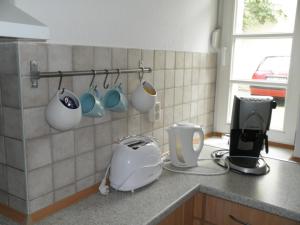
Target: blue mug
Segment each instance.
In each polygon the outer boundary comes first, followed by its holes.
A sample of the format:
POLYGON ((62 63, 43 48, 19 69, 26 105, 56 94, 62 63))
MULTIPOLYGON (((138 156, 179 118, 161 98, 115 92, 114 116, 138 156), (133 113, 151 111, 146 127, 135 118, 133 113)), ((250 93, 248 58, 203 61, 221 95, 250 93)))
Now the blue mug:
POLYGON ((85 93, 80 96, 80 101, 82 108, 82 112, 84 116, 93 117, 100 117, 104 116, 105 112, 104 108, 102 104, 100 94, 98 90, 97 90, 96 87, 92 88, 91 88, 85 93))
POLYGON ((110 111, 119 112, 123 112, 128 110, 128 103, 127 99, 122 90, 121 87, 114 87, 106 92, 103 98, 103 102, 104 108, 110 111))

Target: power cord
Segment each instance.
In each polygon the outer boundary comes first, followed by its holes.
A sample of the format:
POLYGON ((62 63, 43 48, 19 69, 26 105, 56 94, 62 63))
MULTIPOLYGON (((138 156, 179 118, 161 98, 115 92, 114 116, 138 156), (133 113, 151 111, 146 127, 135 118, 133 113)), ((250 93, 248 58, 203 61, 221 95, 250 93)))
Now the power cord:
POLYGON ((104 177, 103 177, 99 186, 99 190, 102 195, 108 195, 109 191, 109 185, 106 184, 108 176, 109 171, 111 167, 111 164, 109 164, 106 170, 104 177))
MULTIPOLYGON (((166 170, 177 173, 187 174, 190 175, 209 176, 214 176, 223 175, 229 172, 230 168, 229 162, 226 160, 224 160, 225 170, 220 171, 222 172, 210 173, 205 173, 197 171, 193 171, 192 169, 198 167, 187 167, 189 168, 182 167, 181 170, 169 167, 171 164, 171 162, 168 156, 169 156, 169 153, 164 153, 166 154, 162 155, 163 162, 163 166, 162 167, 166 170)), ((215 159, 221 160, 218 158, 202 158, 197 160, 200 161, 217 160, 215 159)))
MULTIPOLYGON (((243 156, 229 156, 232 158, 236 157, 241 158, 248 158, 265 159, 270 159, 279 161, 284 162, 295 164, 298 164, 298 162, 288 160, 280 159, 268 156, 264 156, 260 155, 260 157, 243 156)), ((211 155, 212 155, 217 152, 224 152, 224 154, 228 153, 229 151, 229 149, 228 149, 222 148, 224 149, 219 149, 212 152, 211 155)), ((216 148, 218 148, 212 145, 205 145, 208 146, 216 148)), ((216 158, 218 161, 221 157, 220 158, 216 158)))

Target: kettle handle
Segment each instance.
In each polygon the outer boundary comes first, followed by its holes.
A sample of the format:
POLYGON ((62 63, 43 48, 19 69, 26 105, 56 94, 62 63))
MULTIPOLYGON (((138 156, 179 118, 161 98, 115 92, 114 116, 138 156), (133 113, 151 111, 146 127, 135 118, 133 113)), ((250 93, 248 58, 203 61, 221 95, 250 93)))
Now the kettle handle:
POLYGON ((204 143, 204 133, 202 128, 201 127, 199 128, 194 128, 193 134, 194 136, 194 133, 198 133, 200 135, 200 139, 201 139, 198 147, 196 151, 195 149, 195 153, 197 154, 198 157, 203 147, 204 143))

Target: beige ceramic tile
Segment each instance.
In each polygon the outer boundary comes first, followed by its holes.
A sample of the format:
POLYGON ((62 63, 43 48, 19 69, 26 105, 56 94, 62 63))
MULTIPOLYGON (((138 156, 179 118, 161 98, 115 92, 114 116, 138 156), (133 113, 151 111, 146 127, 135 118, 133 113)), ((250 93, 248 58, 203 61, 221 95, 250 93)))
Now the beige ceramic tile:
POLYGON ((0 70, 1 74, 11 75, 15 75, 14 76, 18 73, 18 49, 18 45, 17 43, 7 42, 3 42, 1 43, 0 44, 0 53, 1 51, 0 58, 0 70))
POLYGON ((196 68, 198 69, 193 69, 192 72, 192 85, 198 85, 199 83, 199 79, 200 69, 196 68))
POLYGON ((55 202, 63 199, 74 194, 75 194, 76 190, 75 185, 73 184, 71 185, 69 185, 55 191, 55 202))
POLYGON ((94 48, 89 46, 73 46, 72 49, 72 61, 73 69, 76 70, 87 70, 94 69, 94 48))
POLYGON ((128 126, 127 119, 119 119, 121 120, 116 120, 112 122, 112 137, 114 142, 120 140, 122 138, 127 136, 128 126))
POLYGON ((29 201, 29 211, 30 213, 34 213, 35 212, 52 204, 53 204, 54 200, 54 195, 52 191, 51 193, 49 193, 33 200, 29 201))
POLYGON ((141 128, 140 130, 141 124, 141 115, 139 114, 137 115, 136 115, 128 117, 128 135, 136 135, 141 133, 141 128))
POLYGON ((144 64, 145 67, 149 67, 153 69, 155 68, 153 68, 154 64, 154 51, 152 50, 142 50, 142 60, 144 64))
POLYGON ((110 122, 106 122, 101 124, 100 124, 95 127, 95 141, 96 147, 100 147, 104 146, 109 145, 112 143, 112 123, 110 122))
POLYGON ((94 127, 92 126, 90 127, 81 128, 75 131, 75 145, 76 153, 79 154, 95 149, 94 134, 94 127))
POLYGON ((9 207, 18 211, 22 213, 26 214, 28 213, 27 206, 27 201, 17 197, 13 195, 9 195, 8 198, 8 203, 9 207))
POLYGON ((166 59, 165 66, 166 64, 165 68, 168 69, 174 69, 175 67, 175 52, 173 51, 166 51, 166 59))
POLYGON ((96 170, 97 172, 106 170, 106 169, 110 162, 112 157, 112 150, 111 145, 109 145, 98 149, 97 148, 95 153, 96 159, 96 170))
POLYGON ((184 60, 185 64, 185 68, 187 69, 191 69, 192 68, 193 58, 193 57, 192 53, 188 52, 185 52, 185 62, 184 60))
POLYGON ((164 133, 164 129, 162 128, 157 129, 153 130, 153 135, 156 139, 157 138, 158 141, 160 146, 164 145, 163 144, 164 133))
POLYGON ((45 137, 34 139, 30 139, 26 141, 27 170, 32 170, 49 164, 52 162, 50 138, 50 136, 45 136, 45 137))
POLYGON ((72 69, 72 48, 71 46, 63 45, 49 44, 48 47, 48 67, 49 71, 60 71, 58 70, 65 71, 71 71, 72 69))
POLYGON ((12 138, 5 137, 4 140, 4 144, 6 151, 6 164, 10 166, 21 170, 25 170, 25 163, 23 146, 23 142, 19 140, 12 138))
POLYGON ((185 103, 187 104, 183 104, 183 120, 189 119, 190 115, 190 112, 191 108, 190 103, 185 103))
POLYGON ((187 103, 191 101, 192 97, 192 92, 191 87, 187 86, 185 86, 183 90, 183 103, 187 103))
POLYGON ((184 62, 184 56, 185 58, 184 52, 176 52, 175 57, 175 65, 176 69, 183 69, 185 64, 184 65, 185 60, 184 62))
POLYGON ((154 88, 155 86, 156 90, 159 90, 164 89, 165 85, 164 86, 165 77, 165 73, 164 75, 165 71, 163 70, 156 70, 158 71, 154 71, 154 88))
POLYGON ((134 69, 139 67, 139 63, 141 60, 141 50, 139 49, 128 49, 128 68, 130 69, 134 69))
MULTIPOLYGON (((20 87, 19 89, 20 83, 20 79, 18 76, 14 75, 2 75, 1 80, 1 104, 8 107, 21 108, 20 93, 20 87)), ((33 102, 30 104, 40 104, 43 99, 43 95, 46 95, 43 93, 43 89, 41 90, 39 90, 37 94, 41 94, 41 100, 35 96, 35 99, 33 99, 37 101, 37 103, 33 102)), ((29 94, 27 90, 32 89, 31 86, 31 82, 29 78, 25 79, 28 81, 27 85, 28 85, 25 89, 25 94, 29 94)), ((26 104, 29 102, 27 101, 22 104, 26 104)), ((46 82, 42 82, 42 87, 43 88, 43 83, 45 83, 46 82)))
POLYGON ((113 48, 112 51, 112 68, 118 68, 123 69, 127 68, 127 49, 123 48, 113 48))
MULTIPOLYGON (((3 164, 0 164, 0 178, 1 176, 0 183, 0 190, 7 192, 8 192, 8 183, 7 168, 10 168, 3 164)), ((14 173, 19 172, 17 169, 16 172, 15 171, 14 169, 10 174, 14 174, 14 173)), ((11 183, 15 184, 13 180, 13 177, 9 178, 11 179, 11 183)), ((13 190, 13 192, 19 192, 19 190, 13 190)), ((14 188, 13 185, 12 186, 11 184, 12 188, 14 188)))
POLYGON ((75 152, 74 139, 74 131, 70 130, 72 131, 69 131, 52 135, 52 142, 53 160, 55 161, 62 160, 72 156, 74 156, 75 152))
MULTIPOLYGON (((95 184, 96 180, 95 182, 95 175, 93 175, 88 177, 87 177, 80 180, 76 182, 76 188, 77 192, 81 191, 89 187, 90 187, 95 184)), ((99 182, 98 180, 97 182, 99 182)))
POLYGON ((191 108, 190 117, 192 117, 192 118, 197 116, 198 105, 197 102, 192 102, 191 104, 191 108))
POLYGON ((154 69, 156 70, 160 70, 165 68, 165 51, 159 50, 155 50, 154 55, 154 69))
POLYGON ((169 126, 173 123, 174 113, 173 107, 168 107, 170 108, 165 108, 164 111, 164 126, 167 127, 165 126, 169 126))
POLYGON ((149 121, 148 113, 143 113, 145 114, 141 114, 141 133, 144 133, 151 132, 153 128, 153 123, 149 121))
POLYGON ((27 179, 28 181, 28 189, 27 187, 28 192, 28 196, 29 200, 31 200, 41 196, 51 191, 52 191, 53 187, 52 180, 52 171, 51 166, 46 166, 48 167, 43 167, 32 171, 28 173, 27 179))
POLYGON ((192 77, 192 70, 190 69, 186 69, 184 72, 184 86, 189 86, 191 85, 192 77))
POLYGON ((195 68, 199 68, 200 66, 201 53, 195 52, 197 53, 193 53, 193 60, 192 67, 195 68))
POLYGON ((191 98, 192 96, 191 100, 194 101, 198 100, 199 94, 198 96, 198 91, 199 89, 197 85, 193 85, 191 88, 192 92, 191 90, 191 98))
POLYGON ((4 136, 0 136, 0 163, 5 164, 6 164, 6 153, 5 149, 4 136))
POLYGON ((184 83, 184 70, 180 69, 176 69, 178 70, 175 70, 175 87, 182 87, 184 83))
POLYGON ((169 107, 174 105, 174 88, 169 88, 171 89, 165 89, 165 100, 164 104, 165 103, 164 107, 169 107))
POLYGON ((174 122, 177 122, 175 123, 182 121, 183 117, 183 105, 178 105, 174 107, 174 122))
POLYGON ((76 157, 76 180, 79 180, 91 175, 95 173, 95 155, 93 151, 92 152, 88 152, 80 155, 76 157))
POLYGON ((95 47, 94 50, 94 68, 97 69, 112 69, 112 50, 111 48, 101 47, 95 47))
POLYGON ((39 70, 43 72, 48 71, 47 54, 48 49, 46 44, 35 43, 29 42, 23 42, 19 44, 19 57, 20 73, 22 76, 26 75, 30 75, 30 61, 33 60, 37 62, 39 70))
POLYGON ((75 160, 74 158, 70 158, 62 161, 56 162, 58 163, 53 164, 53 172, 54 188, 57 189, 73 183, 75 182, 75 160))
POLYGON ((175 84, 175 71, 173 70, 165 70, 165 88, 174 88, 175 84))
POLYGON ((183 103, 183 87, 177 87, 176 89, 175 87, 174 96, 174 105, 178 105, 183 103))

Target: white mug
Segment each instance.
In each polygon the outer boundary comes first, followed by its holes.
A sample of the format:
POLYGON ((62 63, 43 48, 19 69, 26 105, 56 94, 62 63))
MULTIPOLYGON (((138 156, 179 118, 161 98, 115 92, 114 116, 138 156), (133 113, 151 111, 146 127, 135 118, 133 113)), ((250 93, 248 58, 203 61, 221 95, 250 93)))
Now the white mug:
POLYGON ((46 119, 50 126, 58 130, 68 130, 72 128, 73 128, 80 123, 82 115, 82 111, 80 101, 78 97, 72 92, 68 90, 64 89, 62 90, 64 91, 58 90, 57 92, 53 97, 49 103, 46 109, 46 119), (62 100, 67 96, 69 96, 75 102, 76 106, 76 108, 69 108, 63 104, 61 100, 62 100))
POLYGON ((131 102, 134 108, 138 110, 139 112, 144 113, 148 111, 154 107, 156 99, 157 93, 155 89, 152 84, 146 81, 141 81, 140 85, 136 88, 132 95, 131 102))

